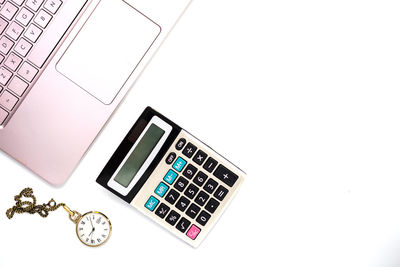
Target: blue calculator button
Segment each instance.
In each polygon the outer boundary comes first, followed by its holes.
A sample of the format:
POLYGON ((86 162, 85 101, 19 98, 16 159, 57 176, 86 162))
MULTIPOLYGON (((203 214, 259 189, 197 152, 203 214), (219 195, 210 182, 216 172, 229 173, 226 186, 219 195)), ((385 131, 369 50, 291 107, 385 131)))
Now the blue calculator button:
POLYGON ((161 197, 163 197, 168 190, 170 188, 167 185, 162 182, 161 182, 157 188, 156 187, 155 193, 161 197))
POLYGON ((155 211, 154 210, 158 204, 159 202, 159 200, 152 196, 148 199, 148 200, 145 205, 145 207, 151 211, 155 211))
POLYGON ((172 185, 176 178, 177 178, 178 174, 172 170, 169 170, 167 174, 165 175, 164 180, 165 181, 169 184, 172 185))
POLYGON ((184 167, 185 166, 187 162, 183 159, 180 157, 178 157, 178 158, 175 162, 173 166, 173 167, 176 171, 181 172, 184 167))

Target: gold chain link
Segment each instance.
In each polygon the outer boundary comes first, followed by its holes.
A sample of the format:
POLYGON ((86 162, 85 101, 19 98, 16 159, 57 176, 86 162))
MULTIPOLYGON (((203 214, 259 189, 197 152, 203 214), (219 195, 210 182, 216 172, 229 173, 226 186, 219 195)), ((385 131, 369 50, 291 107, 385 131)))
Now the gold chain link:
POLYGON ((37 213, 44 218, 48 216, 50 211, 55 211, 60 207, 66 204, 62 203, 57 204, 53 198, 47 204, 45 203, 41 205, 36 205, 36 198, 33 194, 33 189, 29 188, 24 188, 20 193, 20 194, 15 196, 14 199, 16 201, 16 205, 6 211, 6 215, 10 220, 14 215, 16 213, 20 214, 24 213, 28 213, 33 214, 37 213), (22 200, 23 197, 32 199, 32 201, 22 200))

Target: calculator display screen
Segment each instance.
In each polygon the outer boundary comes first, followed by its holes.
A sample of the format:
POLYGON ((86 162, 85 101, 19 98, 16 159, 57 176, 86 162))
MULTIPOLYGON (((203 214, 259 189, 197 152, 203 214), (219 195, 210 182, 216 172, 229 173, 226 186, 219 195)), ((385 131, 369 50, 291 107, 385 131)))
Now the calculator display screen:
POLYGON ((117 174, 114 179, 116 182, 125 187, 127 187, 131 182, 148 157, 164 134, 165 131, 152 123, 145 133, 139 141, 117 174))

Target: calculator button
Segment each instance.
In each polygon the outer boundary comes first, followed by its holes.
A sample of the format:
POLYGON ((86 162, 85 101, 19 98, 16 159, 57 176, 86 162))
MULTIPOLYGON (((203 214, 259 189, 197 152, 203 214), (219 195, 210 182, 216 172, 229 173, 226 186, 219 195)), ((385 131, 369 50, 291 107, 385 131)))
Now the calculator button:
POLYGON ((167 185, 162 182, 161 182, 157 188, 156 187, 155 193, 161 197, 163 197, 168 190, 170 188, 167 185))
POLYGON ((214 194, 214 198, 215 196, 218 200, 222 201, 228 193, 230 191, 224 187, 221 185, 220 185, 215 193, 214 194))
POLYGON ((176 144, 175 148, 179 151, 180 150, 185 146, 186 142, 187 141, 183 138, 181 138, 176 144))
POLYGON ((218 183, 214 180, 210 178, 207 182, 204 187, 204 190, 209 193, 212 194, 218 185, 218 183))
POLYGON ((192 225, 188 231, 186 235, 194 241, 200 232, 202 230, 195 225, 192 225))
POLYGON ((171 210, 171 211, 168 216, 167 216, 165 220, 170 224, 173 226, 177 223, 180 217, 180 214, 173 210, 171 210))
POLYGON ((217 169, 215 170, 214 175, 216 177, 222 181, 229 186, 232 187, 237 180, 238 179, 238 175, 235 174, 228 169, 222 165, 219 165, 217 169))
POLYGON ((197 168, 191 164, 189 164, 184 171, 183 174, 186 178, 191 179, 192 179, 192 178, 197 171, 197 168))
POLYGON ((184 193, 185 195, 191 199, 193 199, 199 190, 200 189, 196 186, 192 184, 191 183, 184 193))
POLYGON ((188 185, 189 181, 182 177, 180 177, 174 185, 174 188, 181 192, 183 192, 183 191, 186 187, 188 185))
POLYGON ((172 170, 169 170, 167 174, 165 175, 164 180, 165 181, 169 184, 172 185, 176 178, 177 178, 178 174, 172 170))
POLYGON ((166 163, 169 165, 173 163, 176 157, 176 153, 172 152, 171 152, 166 159, 166 163))
POLYGON ((216 167, 218 163, 216 160, 210 157, 206 162, 203 167, 203 168, 209 172, 212 172, 216 167))
POLYGON ((190 221, 183 217, 181 219, 176 226, 176 227, 180 232, 185 233, 187 229, 188 229, 190 225, 190 221))
POLYGON ((173 205, 174 203, 175 205, 175 203, 179 197, 179 193, 173 189, 172 188, 165 198, 167 202, 168 202, 173 205))
POLYGON ((196 184, 201 187, 207 179, 209 177, 206 174, 201 171, 199 171, 195 177, 193 181, 196 184))
POLYGON ((182 212, 186 210, 186 209, 189 205, 190 204, 190 200, 183 196, 181 196, 181 197, 178 201, 175 206, 181 211, 182 211, 182 212))
POLYGON ((187 162, 183 159, 180 157, 178 157, 178 158, 175 162, 173 166, 173 167, 176 171, 181 172, 184 167, 185 166, 187 162))
POLYGON ((203 191, 201 191, 198 195, 195 200, 195 202, 201 206, 205 206, 204 205, 207 201, 209 199, 209 195, 203 191))
POLYGON ((205 161, 208 155, 204 152, 201 150, 199 150, 195 155, 193 159, 194 162, 201 166, 205 161))
POLYGON ((148 200, 145 205, 145 207, 151 211, 155 211, 154 210, 158 204, 159 202, 159 200, 152 196, 148 199, 148 200))
POLYGON ((197 148, 196 146, 189 142, 186 146, 182 152, 183 154, 189 158, 191 158, 195 152, 196 152, 197 148))
POLYGON ((155 213, 157 213, 155 214, 161 218, 165 218, 165 217, 170 209, 168 206, 163 203, 161 203, 159 207, 157 209, 155 213))
POLYGON ((216 209, 217 209, 220 204, 218 201, 213 198, 212 197, 205 207, 205 209, 211 213, 214 213, 216 209))
POLYGON ((209 219, 210 219, 211 215, 204 211, 203 210, 197 218, 196 221, 203 226, 205 226, 209 219))
POLYGON ((200 207, 193 203, 192 203, 186 212, 187 215, 193 219, 197 216, 200 210, 200 207))

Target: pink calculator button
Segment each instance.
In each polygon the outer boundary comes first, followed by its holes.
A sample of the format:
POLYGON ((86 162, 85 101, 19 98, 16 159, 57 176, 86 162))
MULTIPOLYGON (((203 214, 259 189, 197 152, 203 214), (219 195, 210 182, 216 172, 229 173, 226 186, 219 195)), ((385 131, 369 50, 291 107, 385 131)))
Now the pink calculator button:
POLYGON ((200 232, 202 230, 197 227, 198 226, 192 225, 190 229, 189 230, 186 235, 193 240, 196 239, 196 238, 200 232))

